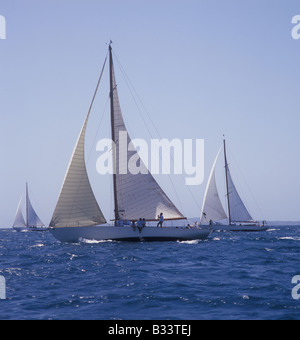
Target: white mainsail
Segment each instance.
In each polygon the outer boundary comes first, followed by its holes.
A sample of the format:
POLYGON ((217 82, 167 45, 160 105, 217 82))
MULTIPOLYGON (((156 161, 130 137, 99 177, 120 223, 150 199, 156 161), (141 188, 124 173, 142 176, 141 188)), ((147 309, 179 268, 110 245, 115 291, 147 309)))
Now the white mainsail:
POLYGON ((146 167, 138 154, 137 150, 132 148, 135 151, 128 151, 128 146, 131 142, 125 125, 120 106, 112 58, 111 47, 110 48, 110 61, 111 93, 112 138, 116 145, 113 156, 115 173, 114 178, 115 209, 115 220, 137 220, 144 217, 147 220, 156 220, 162 212, 165 219, 183 219, 185 218, 167 196, 153 177, 146 167), (128 170, 128 160, 135 156, 135 158, 141 169, 143 169, 143 173, 133 174, 128 170), (127 136, 127 145, 121 150, 119 138, 122 135, 127 136))
POLYGON ((33 207, 29 198, 28 189, 27 183, 26 185, 26 198, 27 216, 27 226, 30 227, 35 227, 39 226, 40 227, 45 226, 36 213, 33 207))
POLYGON ((238 193, 236 188, 234 184, 228 167, 227 166, 228 186, 228 197, 230 208, 230 212, 231 222, 240 222, 253 221, 253 220, 238 193))
POLYGON ((92 226, 106 223, 106 221, 94 195, 89 180, 85 163, 85 137, 87 125, 91 110, 102 76, 105 64, 104 62, 103 67, 94 96, 88 113, 82 128, 73 153, 64 181, 56 207, 52 219, 50 223, 50 227, 71 227, 92 226))
POLYGON ((227 216, 222 205, 218 192, 215 178, 215 174, 216 164, 222 149, 222 145, 213 164, 213 165, 208 182, 206 189, 202 210, 201 219, 201 224, 207 224, 211 221, 217 221, 222 220, 227 218, 227 216))
POLYGON ((22 196, 18 205, 18 207, 16 213, 15 220, 13 226, 13 228, 26 228, 26 223, 24 217, 22 213, 21 204, 22 204, 23 196, 22 196))

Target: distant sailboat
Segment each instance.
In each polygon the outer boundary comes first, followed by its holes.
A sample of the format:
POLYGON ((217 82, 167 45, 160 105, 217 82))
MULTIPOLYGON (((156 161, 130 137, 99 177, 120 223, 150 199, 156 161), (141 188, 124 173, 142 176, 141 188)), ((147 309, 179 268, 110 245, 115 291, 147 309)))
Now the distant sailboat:
POLYGON ((214 162, 210 175, 205 193, 201 216, 201 225, 212 225, 213 230, 247 231, 264 231, 268 229, 265 224, 261 225, 258 222, 254 221, 244 204, 236 188, 232 179, 227 160, 226 147, 226 142, 224 138, 223 145, 220 149, 214 162), (215 178, 215 170, 222 148, 224 152, 226 185, 226 196, 228 208, 228 217, 221 202, 218 191, 215 178), (222 224, 218 222, 226 219, 228 219, 228 224, 222 224))
POLYGON ((48 229, 40 219, 36 213, 33 207, 29 198, 28 185, 26 182, 26 222, 25 220, 22 211, 22 207, 23 196, 21 199, 18 206, 15 219, 13 226, 13 228, 17 231, 44 231, 48 229))
POLYGON ((63 242, 77 242, 83 239, 104 240, 137 241, 150 241, 187 240, 203 239, 207 238, 211 232, 206 228, 187 228, 183 225, 179 227, 164 227, 160 228, 149 226, 143 228, 130 226, 130 221, 136 222, 143 217, 147 222, 158 221, 158 217, 162 212, 165 220, 182 220, 186 219, 167 196, 148 170, 145 175, 140 173, 133 175, 129 171, 125 174, 119 169, 125 165, 121 164, 120 153, 127 153, 125 160, 134 157, 143 165, 137 151, 120 150, 119 139, 120 133, 126 133, 128 146, 131 141, 126 128, 120 107, 112 55, 112 48, 110 43, 109 48, 110 99, 112 139, 116 146, 112 148, 114 167, 115 171, 113 177, 114 205, 114 225, 107 225, 106 220, 97 202, 91 187, 86 169, 84 148, 86 130, 91 110, 102 76, 106 62, 105 60, 97 87, 91 105, 74 150, 50 225, 50 231, 57 239, 63 242))

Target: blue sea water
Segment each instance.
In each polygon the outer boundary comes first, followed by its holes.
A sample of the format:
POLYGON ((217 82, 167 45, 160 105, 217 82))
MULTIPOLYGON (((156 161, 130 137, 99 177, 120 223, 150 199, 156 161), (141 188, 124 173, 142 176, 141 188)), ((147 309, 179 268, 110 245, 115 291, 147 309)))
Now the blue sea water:
POLYGON ((0 300, 0 319, 90 319, 113 320, 182 320, 215 319, 300 319, 300 300, 292 299, 292 278, 296 275, 300 275, 300 227, 275 227, 267 232, 257 233, 213 233, 209 240, 202 241, 154 243, 106 242, 87 241, 79 244, 61 244, 48 232, 41 233, 37 232, 17 233, 11 230, 0 229, 0 274, 6 278, 6 300, 0 300))

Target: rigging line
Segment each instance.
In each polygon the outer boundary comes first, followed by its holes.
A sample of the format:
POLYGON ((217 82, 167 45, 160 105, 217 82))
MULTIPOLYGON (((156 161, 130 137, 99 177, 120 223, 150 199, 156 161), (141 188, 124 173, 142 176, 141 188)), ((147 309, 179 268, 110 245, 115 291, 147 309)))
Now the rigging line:
MULTIPOLYGON (((133 85, 125 71, 121 64, 113 50, 113 52, 114 56, 117 61, 119 67, 121 71, 127 86, 129 90, 135 104, 137 108, 144 123, 149 134, 150 138, 154 138, 153 137, 146 121, 138 104, 136 100, 136 96, 142 105, 145 111, 146 111, 145 107, 143 106, 142 102, 135 89, 133 85)), ((148 116, 150 119, 149 115, 148 116)))
MULTIPOLYGON (((127 86, 130 92, 136 106, 145 125, 151 138, 153 139, 152 133, 151 132, 139 106, 135 98, 137 97, 143 109, 147 115, 151 123, 160 139, 162 139, 161 135, 160 135, 159 131, 153 122, 142 101, 131 81, 121 64, 113 50, 113 52, 114 56, 122 73, 125 80, 127 86)), ((171 184, 172 186, 178 202, 180 206, 180 210, 184 210, 182 204, 175 186, 171 178, 171 176, 168 176, 171 184)), ((162 158, 161 154, 159 154, 160 160, 162 161, 163 165, 165 165, 162 158)), ((174 164, 174 159, 172 154, 171 158, 174 164)))
POLYGON ((107 59, 108 55, 108 52, 107 52, 103 66, 101 72, 96 88, 96 89, 93 96, 92 101, 90 105, 89 110, 87 116, 91 115, 90 114, 95 100, 99 87, 103 74, 107 59))
MULTIPOLYGON (((100 84, 103 74, 107 60, 108 54, 108 50, 104 61, 104 62, 99 79, 91 102, 87 116, 88 118, 90 114, 96 97, 100 84)), ((107 100, 107 101, 106 101, 98 127, 92 144, 91 149, 87 158, 87 163, 88 163, 92 153, 93 148, 95 144, 98 133, 100 129, 100 127, 102 123, 107 106, 108 101, 109 101, 109 96, 107 100)))
POLYGON ((105 104, 100 120, 99 124, 98 125, 97 129, 89 154, 87 158, 87 164, 89 161, 91 156, 94 149, 95 143, 96 143, 96 139, 99 133, 101 125, 102 125, 102 122, 104 118, 105 112, 106 114, 107 106, 110 98, 108 95, 108 97, 105 104))
POLYGON ((116 55, 114 51, 113 52, 114 56, 118 63, 118 65, 122 73, 128 87, 130 91, 134 101, 137 107, 146 126, 149 134, 152 139, 153 137, 150 130, 149 129, 144 117, 141 113, 142 113, 141 109, 139 107, 135 98, 137 98, 140 103, 142 107, 158 136, 161 138, 161 137, 160 133, 158 129, 151 118, 151 117, 141 99, 138 93, 130 80, 130 79, 116 55))

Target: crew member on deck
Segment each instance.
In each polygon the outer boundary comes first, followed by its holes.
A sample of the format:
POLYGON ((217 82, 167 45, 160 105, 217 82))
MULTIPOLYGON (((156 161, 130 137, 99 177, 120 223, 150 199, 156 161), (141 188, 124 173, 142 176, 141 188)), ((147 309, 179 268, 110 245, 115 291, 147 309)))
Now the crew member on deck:
POLYGON ((161 226, 160 227, 162 228, 164 220, 163 213, 162 213, 158 216, 159 220, 159 223, 158 221, 157 227, 161 226))

